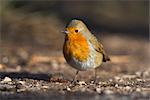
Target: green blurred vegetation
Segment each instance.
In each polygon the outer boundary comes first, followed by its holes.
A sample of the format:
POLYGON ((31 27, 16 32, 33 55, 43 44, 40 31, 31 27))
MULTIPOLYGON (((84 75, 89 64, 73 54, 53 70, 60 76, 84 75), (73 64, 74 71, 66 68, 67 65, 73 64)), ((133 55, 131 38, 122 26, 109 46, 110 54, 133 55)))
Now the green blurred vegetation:
POLYGON ((60 0, 53 1, 55 0, 42 0, 44 1, 36 0, 1 0, 0 2, 1 8, 0 12, 1 20, 1 32, 2 40, 6 40, 6 42, 13 42, 16 44, 30 44, 35 45, 37 44, 43 46, 50 46, 51 48, 55 48, 59 49, 62 45, 63 41, 63 35, 60 31, 64 29, 65 25, 73 18, 82 19, 88 26, 92 30, 96 30, 95 34, 103 31, 111 33, 119 33, 122 35, 142 36, 143 37, 148 38, 149 32, 148 26, 149 24, 148 17, 149 19, 149 0, 135 0, 129 1, 131 0, 125 1, 119 0, 97 1, 99 0, 93 1, 92 0, 86 1, 77 1, 71 0, 73 1, 64 0, 58 1, 60 0))

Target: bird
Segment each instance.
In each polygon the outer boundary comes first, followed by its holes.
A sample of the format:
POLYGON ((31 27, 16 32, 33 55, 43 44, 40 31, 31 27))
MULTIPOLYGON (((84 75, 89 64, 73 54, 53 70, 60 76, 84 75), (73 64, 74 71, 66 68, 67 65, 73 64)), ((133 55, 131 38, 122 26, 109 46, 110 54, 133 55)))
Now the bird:
POLYGON ((76 69, 76 73, 74 78, 72 82, 75 82, 79 71, 85 71, 91 69, 95 69, 95 78, 94 82, 96 79, 96 71, 97 67, 98 67, 104 62, 110 61, 110 58, 106 53, 103 46, 94 35, 90 31, 87 27, 82 20, 76 19, 72 19, 66 27, 64 31, 62 32, 65 34, 65 38, 63 46, 63 52, 64 58, 65 58, 67 63, 72 67, 76 69))

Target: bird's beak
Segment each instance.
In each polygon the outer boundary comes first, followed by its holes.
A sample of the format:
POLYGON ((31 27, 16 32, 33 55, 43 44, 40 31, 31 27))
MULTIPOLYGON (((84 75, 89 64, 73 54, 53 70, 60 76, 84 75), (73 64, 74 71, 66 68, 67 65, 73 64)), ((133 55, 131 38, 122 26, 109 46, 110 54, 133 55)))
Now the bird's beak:
POLYGON ((66 30, 64 31, 60 31, 65 34, 66 34, 70 33, 66 30))

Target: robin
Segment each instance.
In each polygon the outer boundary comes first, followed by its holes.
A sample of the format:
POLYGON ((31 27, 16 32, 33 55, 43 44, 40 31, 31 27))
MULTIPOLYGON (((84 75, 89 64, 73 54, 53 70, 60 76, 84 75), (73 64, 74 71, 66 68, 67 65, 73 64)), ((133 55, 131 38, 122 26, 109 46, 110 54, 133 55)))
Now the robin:
POLYGON ((65 35, 65 39, 63 47, 63 53, 66 60, 68 64, 72 66, 73 68, 77 69, 76 74, 73 80, 73 82, 75 81, 77 76, 79 72, 80 71, 84 71, 90 69, 95 69, 95 80, 96 78, 96 68, 102 64, 102 62, 105 62, 110 60, 111 59, 107 56, 102 44, 98 41, 96 37, 90 32, 84 23, 80 20, 73 19, 66 28, 65 32, 64 30, 65 35))

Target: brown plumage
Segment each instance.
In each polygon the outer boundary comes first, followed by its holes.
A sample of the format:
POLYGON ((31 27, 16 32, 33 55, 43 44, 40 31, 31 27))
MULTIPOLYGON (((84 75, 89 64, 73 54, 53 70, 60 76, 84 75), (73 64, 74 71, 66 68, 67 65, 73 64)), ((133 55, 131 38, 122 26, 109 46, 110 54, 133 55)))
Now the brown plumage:
POLYGON ((98 41, 94 35, 91 35, 90 39, 89 40, 91 43, 91 45, 92 43, 96 51, 103 54, 103 62, 110 61, 110 59, 108 55, 106 53, 102 44, 98 41))

